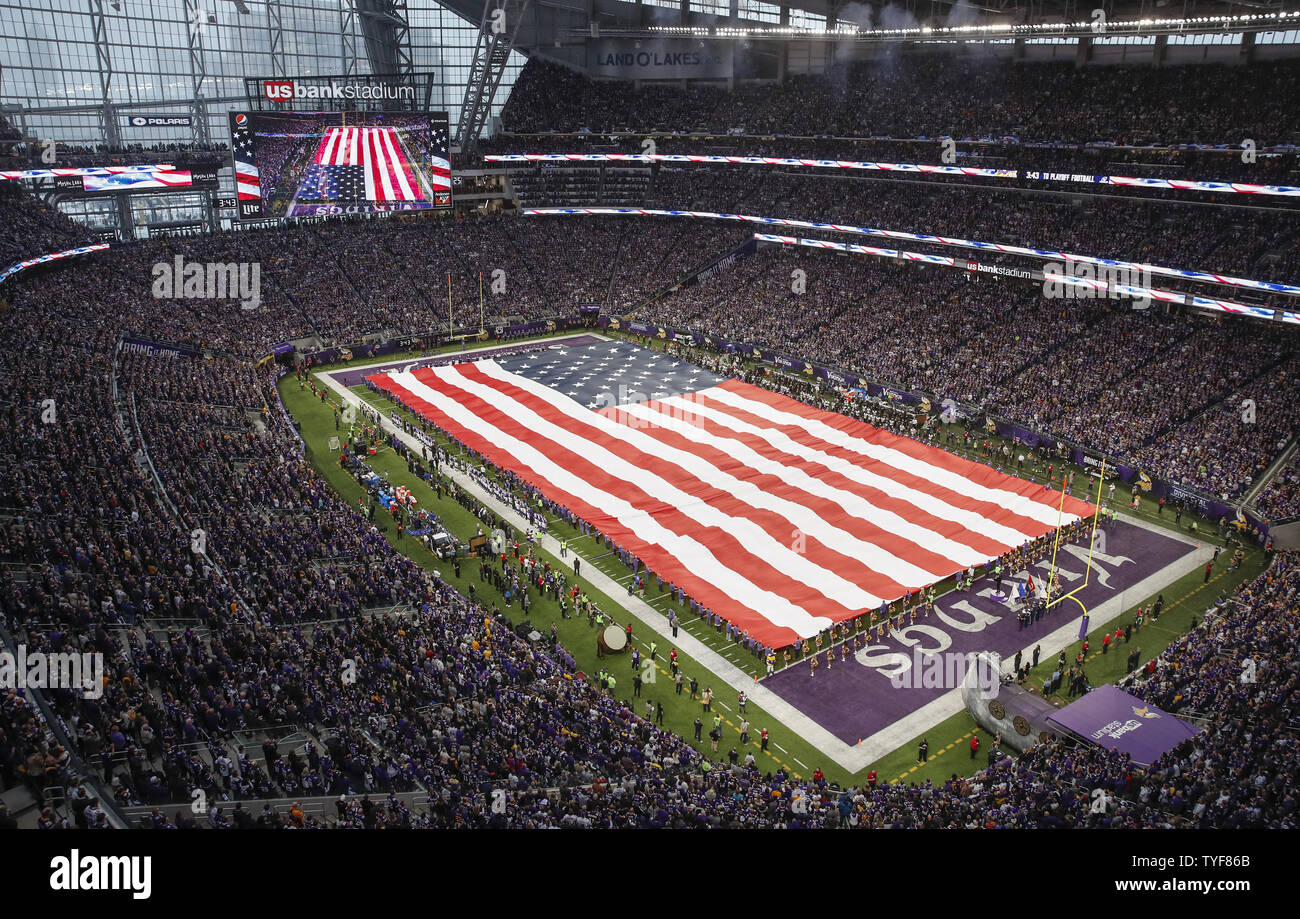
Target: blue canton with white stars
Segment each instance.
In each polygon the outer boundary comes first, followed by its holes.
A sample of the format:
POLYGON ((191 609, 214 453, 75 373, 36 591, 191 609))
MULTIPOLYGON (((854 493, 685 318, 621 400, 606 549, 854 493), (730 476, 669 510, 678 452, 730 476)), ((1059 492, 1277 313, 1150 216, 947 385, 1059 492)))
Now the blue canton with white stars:
POLYGON ((607 407, 667 398, 712 387, 728 379, 695 365, 647 348, 623 342, 608 341, 584 346, 534 352, 500 359, 497 363, 504 369, 551 388, 594 410, 607 407))

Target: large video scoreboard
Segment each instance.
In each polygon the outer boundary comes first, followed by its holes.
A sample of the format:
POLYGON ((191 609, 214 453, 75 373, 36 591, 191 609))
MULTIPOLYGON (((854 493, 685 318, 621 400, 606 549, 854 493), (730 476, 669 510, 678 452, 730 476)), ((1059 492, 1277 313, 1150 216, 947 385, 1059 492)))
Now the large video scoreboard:
POLYGON ((446 112, 379 111, 250 111, 230 112, 231 145, 235 174, 239 218, 245 220, 272 217, 307 217, 451 208, 452 200, 448 116, 446 112))

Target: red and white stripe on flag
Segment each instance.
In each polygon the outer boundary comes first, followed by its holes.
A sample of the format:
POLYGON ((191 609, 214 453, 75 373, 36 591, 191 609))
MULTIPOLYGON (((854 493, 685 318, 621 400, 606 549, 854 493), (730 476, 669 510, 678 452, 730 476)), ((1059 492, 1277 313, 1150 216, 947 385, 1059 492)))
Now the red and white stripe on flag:
POLYGON ((364 166, 366 199, 379 202, 425 200, 425 196, 404 155, 396 129, 388 127, 357 126, 353 127, 331 127, 323 135, 314 158, 315 164, 327 166, 364 166))
MULTIPOLYGON (((607 534, 667 581, 766 644, 779 647, 871 610, 1051 531, 1058 524, 1059 493, 851 419, 734 380, 681 397, 591 411, 567 396, 488 361, 376 375, 370 378, 499 467, 508 469, 607 534)), ((1064 523, 1091 513, 1089 503, 1066 497, 1064 523)))

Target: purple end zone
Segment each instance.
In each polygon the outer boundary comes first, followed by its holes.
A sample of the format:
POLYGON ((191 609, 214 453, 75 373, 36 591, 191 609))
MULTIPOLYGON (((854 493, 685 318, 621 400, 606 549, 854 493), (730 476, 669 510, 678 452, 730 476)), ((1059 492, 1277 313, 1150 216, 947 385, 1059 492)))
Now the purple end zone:
POLYGON ((326 371, 330 377, 346 387, 361 385, 365 377, 397 368, 410 369, 453 364, 489 358, 496 358, 552 348, 566 348, 587 346, 605 340, 592 335, 583 334, 569 337, 537 341, 529 341, 497 347, 473 349, 461 352, 446 352, 425 358, 415 359, 408 358, 361 368, 326 371))
MULTIPOLYGON (((1020 630, 1015 607, 992 599, 993 581, 989 578, 978 580, 970 592, 952 592, 936 601, 936 612, 876 642, 864 636, 863 649, 845 660, 839 653, 828 671, 824 650, 814 678, 806 660, 765 680, 763 684, 846 743, 856 744, 955 688, 895 688, 887 674, 897 669, 889 655, 902 655, 911 663, 915 648, 931 650, 949 641, 943 653, 995 651, 1008 661, 1022 648, 1028 660, 1035 644, 1068 623, 1079 621, 1080 607, 1070 600, 1053 607, 1027 629, 1020 630)), ((1092 577, 1078 598, 1091 610, 1196 549, 1192 545, 1122 521, 1107 527, 1106 556, 1094 555, 1092 577)), ((1087 547, 1062 548, 1057 560, 1063 589, 1069 590, 1083 581, 1087 547)), ((1026 579, 1023 570, 1003 580, 1004 589, 1026 579)), ((1035 580, 1041 585, 1048 561, 1034 569, 1035 580)), ((1148 598, 1134 595, 1125 601, 1132 606, 1148 598)), ((918 676, 914 667, 909 676, 918 676)))

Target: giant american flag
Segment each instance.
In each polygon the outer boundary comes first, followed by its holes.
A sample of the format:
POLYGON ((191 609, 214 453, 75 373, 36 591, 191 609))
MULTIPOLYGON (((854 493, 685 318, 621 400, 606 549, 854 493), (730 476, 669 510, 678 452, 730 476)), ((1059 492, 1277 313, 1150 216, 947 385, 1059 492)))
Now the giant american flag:
MULTIPOLYGON (((427 197, 404 154, 397 129, 383 126, 343 126, 328 128, 321 137, 312 165, 308 167, 301 182, 299 196, 323 201, 362 200, 373 202, 424 201, 427 197)), ((450 187, 449 176, 440 176, 435 167, 430 180, 438 190, 450 187)))
POLYGON ((235 113, 230 114, 232 127, 232 148, 236 187, 236 196, 239 201, 260 201, 262 196, 261 189, 260 170, 256 163, 256 140, 250 128, 250 121, 248 113, 235 113))
MULTIPOLYGON (((772 647, 782 647, 1016 548, 1058 526, 1059 493, 859 421, 624 343, 610 342, 535 355, 390 372, 368 377, 492 463, 509 470, 607 535, 693 599, 772 647)), ((1066 497, 1064 523, 1091 513, 1087 502, 1066 497)))

